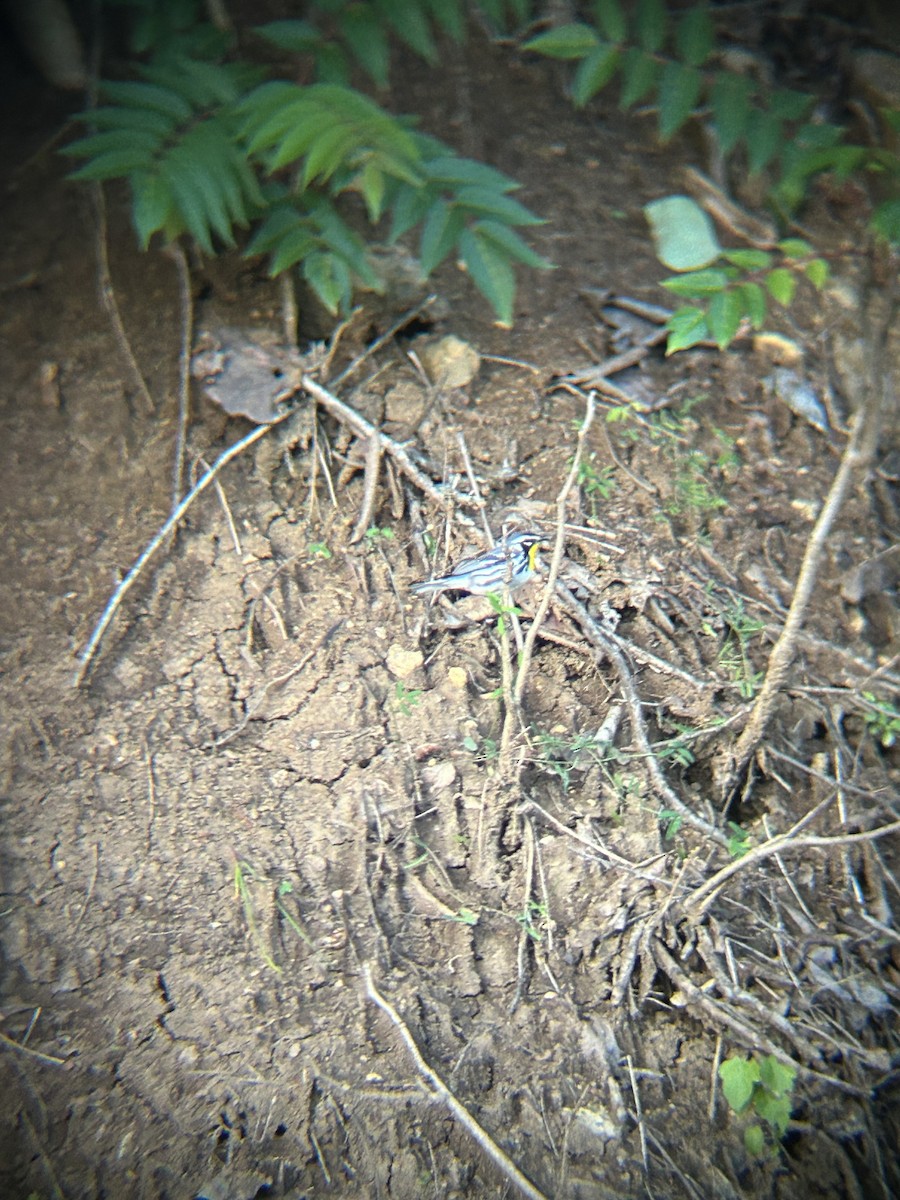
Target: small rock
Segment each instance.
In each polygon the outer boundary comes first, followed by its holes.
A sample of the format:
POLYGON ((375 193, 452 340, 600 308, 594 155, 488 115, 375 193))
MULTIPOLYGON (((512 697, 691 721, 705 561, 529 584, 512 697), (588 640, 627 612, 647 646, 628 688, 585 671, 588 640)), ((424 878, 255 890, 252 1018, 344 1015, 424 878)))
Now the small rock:
POLYGON ((444 761, 434 764, 429 764, 423 767, 421 772, 422 782, 426 791, 433 796, 445 791, 452 787, 456 780, 457 774, 456 769, 452 762, 444 761))
POLYGON ((797 342, 778 333, 764 331, 756 335, 753 340, 753 348, 755 352, 763 355, 777 365, 789 367, 799 365, 803 359, 803 351, 797 342))
POLYGON ((416 345, 417 352, 432 382, 437 386, 450 389, 466 387, 474 379, 480 368, 480 356, 470 344, 453 335, 447 335, 436 342, 422 346, 416 345))
POLYGON ((395 643, 388 648, 386 659, 388 668, 393 675, 400 679, 405 679, 424 664, 424 656, 420 650, 408 650, 395 643))

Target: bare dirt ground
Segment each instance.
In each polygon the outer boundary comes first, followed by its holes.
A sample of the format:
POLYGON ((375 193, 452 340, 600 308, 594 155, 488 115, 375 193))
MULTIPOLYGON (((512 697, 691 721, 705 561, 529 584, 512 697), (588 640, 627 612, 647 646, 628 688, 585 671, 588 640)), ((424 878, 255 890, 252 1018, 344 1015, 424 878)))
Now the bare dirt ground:
MULTIPOLYGON (((479 542, 396 471, 381 470, 368 536, 350 544, 363 502, 365 452, 339 423, 301 397, 294 416, 228 465, 128 594, 80 689, 71 685, 78 657, 116 584, 170 512, 180 333, 176 273, 163 255, 136 253, 122 193, 108 192, 112 275, 127 329, 157 409, 143 407, 98 300, 94 213, 49 144, 71 107, 13 74, 4 125, 0 412, 5 550, 0 588, 3 839, 0 1190, 7 1197, 582 1197, 888 1197, 900 1193, 896 1068, 900 965, 895 836, 792 844, 748 860, 714 892, 699 889, 736 859, 734 837, 754 849, 817 810, 801 834, 841 840, 897 821, 897 753, 875 737, 862 693, 897 698, 896 571, 859 572, 898 540, 896 421, 841 511, 774 725, 740 796, 724 809, 715 764, 736 739, 789 606, 801 558, 847 439, 796 416, 763 381, 774 366, 747 343, 650 360, 615 381, 663 409, 608 423, 615 400, 600 398, 580 481, 568 498, 565 579, 585 618, 554 606, 539 638, 510 744, 503 746, 503 644, 492 609, 479 599, 427 606, 407 586, 429 572, 423 532, 453 559, 479 542), (792 1120, 782 1144, 751 1157, 715 1076, 721 1060, 750 1052, 796 1065, 792 1120)), ((551 382, 616 348, 590 288, 665 304, 640 207, 679 188, 677 170, 697 155, 687 140, 661 152, 646 121, 603 105, 574 114, 552 70, 474 45, 439 76, 416 69, 394 88, 396 109, 422 113, 423 126, 522 181, 522 200, 549 220, 533 240, 559 269, 522 277, 515 329, 503 331, 454 266, 438 275, 432 334, 457 334, 489 359, 463 391, 427 385, 408 356, 412 335, 392 341, 335 391, 412 452, 423 471, 468 493, 464 443, 495 531, 507 520, 555 536, 556 500, 570 467, 585 398, 551 382)), ((839 287, 780 322, 847 417, 853 374, 865 374, 863 274, 840 268, 839 287)), ((198 322, 279 329, 278 293, 258 265, 235 261, 194 282, 198 322)), ((189 446, 197 472, 251 428, 196 394, 189 446)), ((332 373, 390 325, 400 308, 364 302, 332 373)), ((848 218, 819 200, 810 219, 823 241, 846 235, 848 218)), ((520 596, 524 630, 542 593, 539 581, 520 596)))

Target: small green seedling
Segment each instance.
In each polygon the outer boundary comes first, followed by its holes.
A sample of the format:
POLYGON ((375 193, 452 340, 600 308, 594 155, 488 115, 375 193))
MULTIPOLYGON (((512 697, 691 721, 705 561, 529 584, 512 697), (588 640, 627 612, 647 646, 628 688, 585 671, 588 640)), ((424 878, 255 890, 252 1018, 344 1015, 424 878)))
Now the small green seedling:
POLYGON ((496 758, 498 754, 498 746, 495 739, 486 737, 481 739, 480 744, 478 739, 471 735, 467 735, 463 740, 462 744, 465 749, 472 753, 477 755, 481 761, 488 761, 496 758))
POLYGON ((749 1114, 759 1118, 762 1124, 754 1120, 744 1128, 744 1141, 747 1152, 758 1159, 766 1154, 766 1125, 771 1139, 770 1153, 776 1152, 773 1144, 779 1142, 787 1130, 792 1108, 792 1093, 796 1075, 795 1068, 784 1064, 772 1055, 761 1058, 734 1055, 720 1065, 719 1072, 725 1098, 733 1112, 738 1115, 749 1114))
POLYGON ((389 540, 393 539, 395 535, 393 530, 389 527, 383 527, 371 526, 365 533, 366 538, 372 545, 383 540, 389 540))
POLYGON ((546 904, 529 899, 524 910, 516 919, 528 936, 534 941, 538 942, 542 940, 543 934, 538 927, 538 923, 546 921, 549 915, 546 904))
POLYGON ((479 920, 479 914, 476 912, 466 907, 460 907, 456 913, 446 918, 453 922, 461 923, 470 926, 475 926, 479 920))
POLYGON ((395 685, 395 701, 398 708, 403 715, 409 716, 418 704, 422 695, 422 689, 409 688, 399 679, 395 685))
POLYGON ((309 544, 308 549, 308 554, 312 557, 319 558, 327 560, 333 557, 333 553, 326 543, 322 542, 314 542, 309 544))
POLYGON ((867 706, 864 719, 869 733, 886 749, 891 748, 896 742, 900 736, 900 709, 895 705, 880 699, 871 692, 863 692, 862 697, 867 706))
POLYGON ((491 607, 498 616, 497 625, 498 634, 502 637, 506 631, 506 616, 520 616, 523 611, 508 601, 508 596, 504 597, 498 593, 490 592, 486 597, 491 607))
POLYGON ((751 835, 735 822, 729 820, 728 825, 730 833, 727 845, 728 851, 732 858, 737 859, 741 858, 747 854, 751 847, 751 835))
POLYGON ((617 487, 617 482, 614 476, 614 468, 610 465, 596 466, 596 454, 592 453, 580 461, 577 473, 577 484, 590 504, 592 518, 596 520, 598 501, 606 501, 617 487))

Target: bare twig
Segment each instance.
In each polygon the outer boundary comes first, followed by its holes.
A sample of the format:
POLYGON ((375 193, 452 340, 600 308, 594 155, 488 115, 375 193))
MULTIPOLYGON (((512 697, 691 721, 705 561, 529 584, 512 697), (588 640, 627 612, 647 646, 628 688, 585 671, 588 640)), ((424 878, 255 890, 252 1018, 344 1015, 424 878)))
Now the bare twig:
POLYGON ((292 412, 286 412, 267 425, 260 426, 222 453, 209 469, 172 512, 167 520, 146 546, 118 586, 105 607, 79 660, 79 665, 72 679, 73 687, 79 687, 84 680, 104 634, 125 596, 134 584, 148 561, 175 528, 195 499, 212 484, 220 471, 231 461, 282 421, 291 416, 292 412))
POLYGON ((557 581, 556 594, 566 611, 575 618, 588 641, 614 664, 628 713, 633 736, 640 752, 645 758, 661 806, 670 808, 681 816, 684 821, 696 828, 721 845, 728 845, 728 837, 713 824, 691 810, 668 783, 650 743, 643 715, 641 702, 625 657, 565 585, 557 581))
POLYGON ((686 907, 696 916, 706 911, 718 891, 733 875, 770 857, 811 848, 827 849, 871 841, 900 831, 900 821, 895 821, 875 829, 858 833, 835 836, 825 836, 809 835, 794 837, 787 834, 777 836, 751 850, 744 856, 726 865, 696 890, 686 903, 686 907))
POLYGON ((98 264, 98 283, 101 299, 109 317, 119 349, 128 367, 148 415, 155 413, 155 406, 125 330, 112 281, 109 263, 107 237, 107 225, 105 199, 102 184, 97 182, 92 189, 97 228, 96 248, 98 264))
POLYGON ((178 418, 176 436, 172 508, 176 508, 182 497, 183 490, 187 436, 190 417, 190 363, 193 340, 193 306, 190 273, 186 257, 180 242, 174 241, 166 247, 166 253, 175 264, 178 280, 181 315, 181 344, 179 354, 178 418))
POLYGON ((53 1065, 65 1065, 67 1060, 43 1053, 32 1049, 0 1032, 0 1043, 30 1056, 46 1064, 53 1065))
MULTIPOLYGON (((395 460, 400 470, 406 475, 439 507, 446 510, 452 502, 451 497, 441 490, 412 460, 407 452, 399 443, 379 430, 358 412, 321 385, 309 375, 304 375, 301 382, 303 389, 334 417, 347 426, 359 437, 380 439, 382 449, 395 460)), ((471 526, 471 519, 458 514, 460 520, 471 526)), ((465 503, 462 498, 456 497, 456 503, 465 503)))
POLYGON ((368 440, 366 447, 363 498, 356 523, 349 539, 350 545, 359 542, 373 523, 382 455, 381 438, 377 435, 368 440))
POLYGON ((401 331, 436 301, 436 295, 431 294, 425 300, 406 311, 386 332, 366 347, 364 352, 350 363, 347 368, 332 381, 332 386, 336 388, 348 379, 370 357, 395 338, 397 334, 401 331))
POLYGON ((527 967, 527 955, 530 938, 529 928, 534 879, 535 851, 535 842, 534 829, 531 821, 524 817, 520 817, 524 830, 526 853, 522 916, 517 955, 517 984, 514 996, 508 1010, 510 1015, 514 1014, 525 995, 528 986, 527 967))
POLYGON ((546 1200, 544 1194, 532 1184, 505 1153, 480 1125, 423 1058, 407 1026, 395 1008, 383 997, 374 984, 369 964, 363 964, 363 974, 368 998, 387 1015, 398 1030, 419 1072, 428 1086, 433 1097, 440 1100, 448 1109, 455 1119, 501 1172, 509 1184, 528 1200, 546 1200))
POLYGON ((626 1059, 632 1093, 635 1104, 635 1114, 638 1127, 644 1172, 648 1173, 649 1167, 646 1134, 638 1084, 634 1069, 631 1055, 629 1054, 626 1059))
POLYGON ((799 636, 818 577, 820 565, 831 533, 855 476, 868 468, 875 451, 878 432, 887 404, 891 385, 885 357, 885 344, 890 323, 897 308, 897 297, 892 297, 879 327, 868 340, 871 363, 869 385, 864 391, 861 408, 855 415, 852 434, 843 454, 827 497, 807 543, 791 603, 780 635, 770 655, 765 678, 747 724, 734 746, 729 751, 720 769, 718 782, 721 795, 726 798, 733 792, 767 730, 796 651, 799 636))
POLYGON ((486 515, 486 503, 481 493, 480 487, 474 469, 463 432, 458 430, 456 434, 458 444, 463 460, 464 466, 473 496, 480 513, 487 540, 489 547, 494 545, 494 536, 486 515))
POLYGON ((566 516, 566 506, 569 494, 577 478, 587 436, 593 420, 595 408, 595 397, 592 391, 586 398, 585 414, 579 429, 570 471, 557 497, 557 515, 555 543, 547 579, 543 591, 540 603, 526 635, 514 688, 514 699, 516 707, 520 705, 538 633, 549 609, 555 590, 565 550, 566 516))

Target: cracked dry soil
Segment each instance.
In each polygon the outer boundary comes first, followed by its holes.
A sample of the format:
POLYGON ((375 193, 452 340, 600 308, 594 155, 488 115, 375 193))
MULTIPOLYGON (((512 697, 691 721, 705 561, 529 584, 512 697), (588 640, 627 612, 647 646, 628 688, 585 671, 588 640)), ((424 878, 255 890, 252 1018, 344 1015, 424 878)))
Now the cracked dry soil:
MULTIPOLYGON (((159 412, 142 412, 97 299, 91 206, 46 148, 66 109, 19 77, 17 123, 4 123, 5 160, 18 165, 4 201, 1 406, 5 551, 0 590, 3 659, 2 1044, 0 1191, 7 1197, 511 1196, 519 1190, 427 1087, 396 1026, 365 994, 364 967, 451 1093, 540 1193, 562 1197, 880 1197, 898 1193, 897 1030, 896 838, 759 863, 692 920, 680 898, 729 861, 726 850, 668 814, 635 750, 616 675, 561 614, 552 614, 526 689, 516 782, 502 786, 496 768, 501 670, 496 625, 477 600, 427 608, 406 590, 426 570, 415 534, 444 535, 440 515, 400 478, 380 480, 373 537, 349 544, 364 490, 348 435, 321 414, 316 438, 338 486, 332 499, 313 443, 310 407, 223 472, 224 504, 209 490, 122 606, 84 688, 70 687, 76 657, 117 581, 168 514, 179 335, 174 273, 163 257, 135 253, 123 195, 109 192, 113 276, 129 332, 159 412), (754 1161, 713 1079, 722 1056, 770 1047, 799 1064, 792 1125, 781 1149, 754 1161)), ((570 498, 569 570, 597 620, 623 637, 654 742, 699 730, 687 756, 662 757, 671 784, 690 807, 715 818, 711 762, 779 630, 806 540, 844 444, 796 418, 760 381, 770 368, 745 344, 652 360, 630 385, 671 401, 674 418, 621 431, 598 415, 587 452, 615 481, 608 495, 583 484, 570 498), (736 638, 737 612, 756 622, 745 643, 736 638)), ((397 87, 396 107, 522 181, 524 202, 550 219, 533 240, 560 269, 521 279, 515 330, 502 331, 452 266, 434 281, 444 307, 434 329, 537 369, 488 360, 465 393, 442 394, 424 386, 398 340, 342 398, 416 450, 434 477, 463 473, 456 431, 465 436, 495 527, 510 513, 549 532, 583 408, 578 397, 547 384, 607 348, 607 331, 579 293, 594 287, 661 302, 640 206, 671 190, 689 146, 655 147, 639 117, 572 113, 548 70, 475 47, 437 84, 414 67, 397 87)), ((879 747, 851 701, 878 670, 890 681, 898 634, 889 587, 848 604, 841 580, 897 539, 897 500, 884 474, 854 492, 842 516, 766 758, 744 803, 728 813, 758 843, 826 800, 836 771, 851 786, 812 828, 838 834, 887 822, 896 803, 896 752, 879 747)), ((233 261, 196 287, 199 320, 218 306, 232 326, 277 326, 277 296, 257 266, 233 261)), ((830 297, 794 316, 814 365, 825 334, 859 340, 854 314, 830 297)), ((248 429, 197 395, 189 446, 208 460, 248 429)), ((397 315, 371 308, 349 334, 348 358, 397 315)), ((522 595, 526 624, 538 590, 522 595)), ((468 548, 455 524, 452 554, 468 548)))

